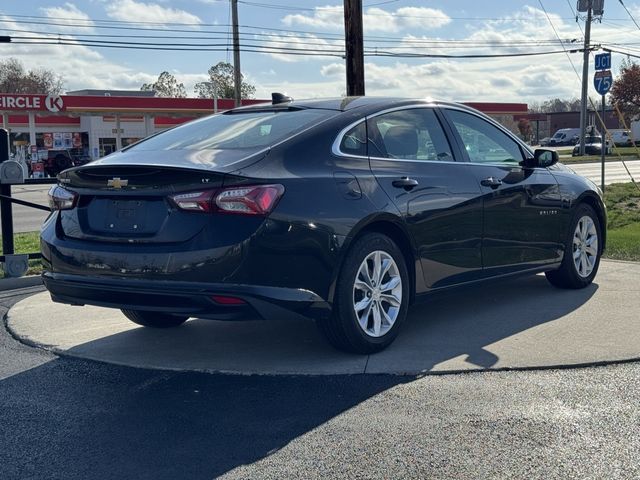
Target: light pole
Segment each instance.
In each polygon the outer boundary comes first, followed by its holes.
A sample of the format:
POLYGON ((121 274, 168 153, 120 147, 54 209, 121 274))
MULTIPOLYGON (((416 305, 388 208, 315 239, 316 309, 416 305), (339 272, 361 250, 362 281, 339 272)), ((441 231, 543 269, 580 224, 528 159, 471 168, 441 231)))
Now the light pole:
POLYGON ((214 114, 219 112, 218 111, 218 97, 217 86, 216 82, 210 81, 206 81, 201 83, 208 85, 209 85, 212 91, 213 91, 214 105, 214 114))

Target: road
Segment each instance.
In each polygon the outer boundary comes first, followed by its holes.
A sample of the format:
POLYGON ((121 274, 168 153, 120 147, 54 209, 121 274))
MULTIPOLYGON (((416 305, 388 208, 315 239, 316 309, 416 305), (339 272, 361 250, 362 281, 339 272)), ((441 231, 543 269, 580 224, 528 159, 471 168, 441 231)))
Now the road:
MULTIPOLYGON (((605 162, 605 185, 616 183, 623 183, 630 182, 631 179, 622 162, 617 161, 605 162)), ((597 162, 598 163, 571 164, 568 166, 579 174, 588 178, 598 185, 601 185, 601 163, 597 162)), ((640 181, 640 160, 625 161, 627 167, 636 181, 640 181)))
MULTIPOLYGON (((137 369, 61 357, 17 343, 0 324, 0 476, 3 480, 136 478, 143 479, 339 478, 343 479, 386 478, 474 479, 481 478, 533 478, 640 479, 640 364, 634 363, 591 368, 426 376, 356 375, 338 376, 243 376, 137 369)), ((26 293, 14 291, 0 295, 0 314, 26 293)))
MULTIPOLYGON (((16 232, 26 232, 39 230, 40 226, 46 217, 48 213, 27 207, 14 205, 14 227, 16 232)), ((16 185, 12 187, 14 195, 18 198, 43 205, 48 205, 47 192, 50 187, 49 185, 16 185)), ((605 179, 606 184, 631 181, 623 166, 622 162, 606 162, 605 179)), ((578 173, 586 177, 600 185, 600 163, 587 163, 585 164, 571 164, 570 167, 578 173)), ((630 170, 636 180, 640 180, 640 160, 626 161, 627 166, 630 170)))
MULTIPOLYGON (((14 232, 29 232, 39 230, 41 225, 47 216, 47 212, 19 205, 14 204, 13 208, 14 232)), ((47 193, 51 185, 12 185, 12 195, 17 198, 42 205, 48 206, 48 202, 47 193)))

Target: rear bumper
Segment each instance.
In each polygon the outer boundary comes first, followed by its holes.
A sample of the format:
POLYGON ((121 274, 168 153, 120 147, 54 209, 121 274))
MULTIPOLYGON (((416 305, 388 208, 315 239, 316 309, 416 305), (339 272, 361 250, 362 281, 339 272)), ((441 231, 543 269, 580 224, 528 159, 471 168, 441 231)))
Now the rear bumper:
POLYGON ((137 279, 113 278, 45 272, 42 276, 44 284, 49 291, 54 302, 76 305, 92 305, 111 308, 156 311, 224 320, 255 319, 259 317, 265 319, 279 319, 303 316, 318 319, 327 317, 330 313, 331 306, 318 295, 308 290, 265 286, 167 281, 153 281, 137 279), (236 305, 224 305, 213 301, 212 295, 232 296, 245 300, 246 304, 236 305))

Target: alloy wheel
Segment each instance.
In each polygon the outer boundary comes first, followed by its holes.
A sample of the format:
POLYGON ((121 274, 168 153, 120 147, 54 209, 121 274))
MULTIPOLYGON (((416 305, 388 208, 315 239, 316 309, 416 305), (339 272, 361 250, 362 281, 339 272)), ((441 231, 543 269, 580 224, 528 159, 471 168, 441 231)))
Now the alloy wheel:
POLYGON ((371 253, 362 261, 355 278, 353 289, 353 306, 359 326, 366 335, 373 337, 380 337, 385 335, 393 326, 398 316, 402 302, 402 281, 398 267, 392 256, 380 249, 371 253))
POLYGON ((573 238, 573 246, 572 250, 574 264, 577 272, 580 277, 585 278, 591 274, 596 265, 598 253, 598 236, 596 227, 594 222, 590 216, 585 215, 581 217, 577 223, 573 238))

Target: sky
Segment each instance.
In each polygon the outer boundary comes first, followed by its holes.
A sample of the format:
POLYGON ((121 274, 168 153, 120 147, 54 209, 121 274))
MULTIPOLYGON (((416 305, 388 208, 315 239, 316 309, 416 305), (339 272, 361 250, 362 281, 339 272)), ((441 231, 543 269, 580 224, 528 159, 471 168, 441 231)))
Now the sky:
MULTIPOLYGON (((583 54, 566 52, 582 46, 585 21, 576 21, 576 0, 442 0, 436 1, 396 0, 364 0, 365 86, 367 95, 426 97, 457 101, 541 102, 554 97, 569 99, 579 97, 583 54), (477 55, 518 54, 535 52, 561 52, 547 55, 498 58, 427 58, 414 55, 477 55)), ((221 61, 233 61, 230 43, 230 1, 226 0, 2 0, 0 7, 0 35, 11 35, 15 42, 0 45, 0 60, 16 57, 29 68, 48 68, 64 76, 66 90, 87 89, 139 89, 143 83, 156 81, 158 74, 166 69, 184 84, 190 97, 196 82, 207 80, 206 69, 221 61), (163 43, 179 48, 195 48, 179 45, 213 45, 221 51, 171 51, 98 47, 116 41, 130 48, 133 41, 154 48, 163 43)), ((238 9, 242 49, 241 65, 244 78, 256 87, 255 98, 269 98, 272 91, 284 92, 296 98, 331 97, 345 95, 344 38, 343 8, 341 1, 239 0, 238 9)), ((640 3, 625 0, 630 16, 618 0, 606 0, 602 21, 592 23, 592 42, 640 56, 640 29, 631 18, 640 22, 640 3)), ((613 53, 613 71, 616 75, 625 54, 613 53)), ((596 96, 591 79, 593 72, 593 54, 589 74, 590 95, 596 96)))

